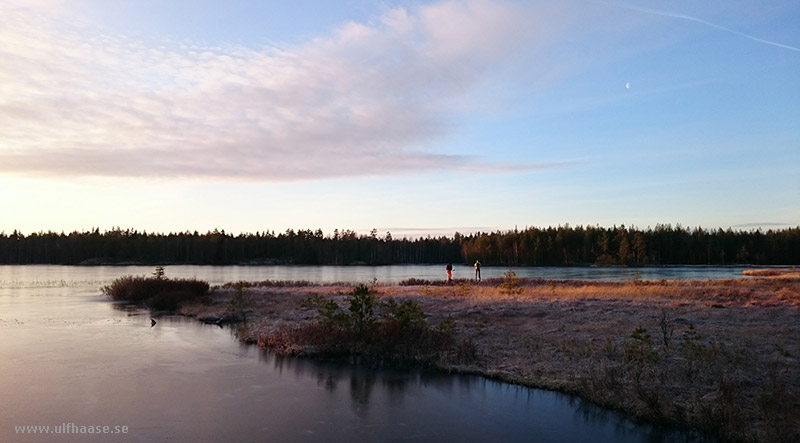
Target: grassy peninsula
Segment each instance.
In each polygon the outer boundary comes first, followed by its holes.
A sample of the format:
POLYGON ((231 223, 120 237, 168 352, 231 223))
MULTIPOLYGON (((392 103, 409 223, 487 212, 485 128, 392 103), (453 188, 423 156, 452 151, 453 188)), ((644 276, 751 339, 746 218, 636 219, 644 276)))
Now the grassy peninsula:
POLYGON ((417 364, 448 371, 477 374, 517 384, 572 393, 604 406, 624 411, 649 422, 698 428, 727 442, 800 441, 800 274, 764 272, 745 279, 692 281, 641 281, 614 282, 533 280, 519 279, 511 271, 503 278, 478 282, 462 280, 451 283, 411 280, 395 285, 314 284, 306 282, 240 282, 212 288, 208 295, 185 302, 178 312, 211 323, 232 323, 240 339, 285 354, 344 359, 363 364, 417 364))

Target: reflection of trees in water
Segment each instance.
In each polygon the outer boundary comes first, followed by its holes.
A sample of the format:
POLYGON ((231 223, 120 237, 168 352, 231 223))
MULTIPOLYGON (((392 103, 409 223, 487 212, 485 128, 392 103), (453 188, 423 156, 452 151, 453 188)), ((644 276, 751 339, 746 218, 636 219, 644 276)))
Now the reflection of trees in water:
MULTIPOLYGON (((516 403, 534 406, 544 399, 537 397, 537 390, 475 376, 461 376, 450 374, 417 370, 379 369, 277 355, 265 350, 261 355, 262 360, 272 365, 279 374, 286 372, 295 374, 299 378, 315 380, 317 385, 322 387, 332 395, 344 386, 348 391, 352 413, 366 419, 370 410, 370 403, 378 399, 378 404, 385 401, 393 405, 402 405, 410 391, 435 389, 451 397, 457 396, 467 401, 475 395, 482 396, 487 392, 498 392, 505 391, 517 399, 516 403)), ((572 409, 584 422, 613 427, 617 436, 623 441, 641 434, 642 430, 625 415, 603 408, 574 396, 555 393, 543 393, 555 396, 554 402, 562 404, 555 409, 572 409)), ((675 441, 676 436, 658 432, 649 435, 651 442, 675 441)))
POLYGON ((388 402, 391 405, 396 407, 403 405, 408 389, 419 385, 419 376, 412 372, 398 374, 392 373, 386 374, 383 378, 382 386, 385 388, 388 402))
POLYGON ((278 355, 264 349, 260 354, 260 360, 272 366, 279 375, 288 372, 294 373, 298 378, 311 378, 328 392, 333 393, 342 386, 342 381, 347 381, 353 408, 360 415, 367 411, 367 407, 376 395, 383 395, 390 404, 401 405, 410 390, 433 388, 451 394, 456 391, 469 392, 475 389, 482 390, 487 388, 485 379, 478 377, 467 377, 437 372, 430 372, 413 369, 393 369, 364 367, 302 358, 278 355), (376 391, 375 386, 384 388, 376 391))
MULTIPOLYGON (((555 394, 561 399, 565 400, 578 416, 582 417, 584 421, 592 423, 609 423, 615 416, 610 409, 605 409, 598 406, 577 396, 561 395, 555 394)), ((621 425, 624 423, 619 423, 616 425, 621 425)))
POLYGON ((353 371, 350 377, 350 396, 352 400, 353 411, 360 416, 365 416, 368 411, 370 397, 377 379, 373 374, 366 373, 362 371, 353 371))
MULTIPOLYGON (((617 436, 622 440, 634 436, 640 435, 640 431, 636 430, 636 426, 630 419, 623 415, 614 411, 600 407, 593 403, 576 396, 568 395, 556 394, 558 399, 565 400, 574 411, 576 415, 580 417, 586 422, 613 427, 617 436)), ((664 440, 657 435, 652 435, 650 442, 655 443, 663 441, 664 440)))
MULTIPOLYGON (((601 407, 589 401, 576 396, 553 393, 562 401, 568 404, 574 410, 576 415, 582 418, 584 422, 600 425, 604 425, 613 428, 617 440, 624 441, 631 441, 642 437, 644 429, 651 426, 638 423, 633 419, 619 412, 601 407)), ((686 431, 680 432, 676 430, 664 428, 657 428, 647 434, 647 442, 652 443, 659 443, 670 442, 674 443, 706 441, 698 433, 686 431)))
MULTIPOLYGON (((705 441, 697 438, 697 434, 644 427, 623 414, 603 408, 575 396, 537 390, 476 376, 465 376, 417 370, 410 370, 373 368, 276 355, 264 350, 261 354, 263 361, 273 366, 279 374, 291 374, 325 389, 331 396, 349 396, 349 408, 352 414, 360 419, 368 420, 371 413, 383 410, 388 404, 401 410, 405 400, 415 401, 421 391, 438 390, 446 397, 463 404, 472 404, 480 407, 499 408, 499 415, 504 415, 503 409, 507 404, 517 405, 514 414, 540 414, 540 408, 555 411, 574 411, 576 426, 611 430, 617 441, 640 441, 643 436, 651 443, 705 441)), ((337 404, 347 404, 347 397, 341 402, 337 400, 337 404)))
POLYGON ((338 383, 338 378, 333 376, 330 374, 326 374, 320 371, 317 375, 317 385, 323 385, 327 391, 332 392, 336 390, 338 383))

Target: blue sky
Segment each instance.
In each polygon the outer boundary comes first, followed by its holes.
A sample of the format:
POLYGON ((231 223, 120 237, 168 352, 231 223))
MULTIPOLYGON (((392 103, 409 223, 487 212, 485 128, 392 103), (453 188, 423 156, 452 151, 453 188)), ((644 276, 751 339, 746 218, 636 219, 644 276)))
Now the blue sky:
POLYGON ((654 227, 658 223, 709 228, 767 229, 800 225, 800 3, 794 1, 484 1, 198 1, 0 0, 0 231, 65 231, 120 227, 157 232, 225 230, 232 233, 309 228, 391 231, 394 237, 512 229, 530 226, 582 225, 654 227))

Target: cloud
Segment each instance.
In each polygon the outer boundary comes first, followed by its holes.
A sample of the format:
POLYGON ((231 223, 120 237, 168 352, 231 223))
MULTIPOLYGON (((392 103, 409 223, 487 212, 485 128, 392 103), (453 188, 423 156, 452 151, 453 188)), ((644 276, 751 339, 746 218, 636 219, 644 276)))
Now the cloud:
POLYGON ((771 222, 761 222, 763 223, 756 222, 752 222, 748 223, 733 225, 730 227, 735 228, 757 228, 768 227, 766 228, 775 227, 780 227, 793 226, 789 223, 771 222))
POLYGON ((651 8, 637 6, 621 2, 614 2, 613 4, 622 8, 657 16, 672 18, 693 22, 745 38, 756 42, 797 52, 800 52, 800 48, 764 39, 739 31, 693 16, 686 14, 651 8))
POLYGON ((52 176, 172 177, 214 177, 250 180, 292 180, 326 177, 417 172, 442 168, 470 171, 505 171, 555 166, 489 163, 477 158, 436 153, 430 146, 450 131, 458 100, 490 76, 493 68, 533 41, 530 12, 512 3, 474 0, 463 2, 448 1, 409 9, 391 9, 370 23, 346 23, 326 35, 292 48, 249 48, 238 46, 203 46, 185 42, 164 42, 154 45, 55 20, 20 8, 3 11, 0 22, 0 173, 52 176))

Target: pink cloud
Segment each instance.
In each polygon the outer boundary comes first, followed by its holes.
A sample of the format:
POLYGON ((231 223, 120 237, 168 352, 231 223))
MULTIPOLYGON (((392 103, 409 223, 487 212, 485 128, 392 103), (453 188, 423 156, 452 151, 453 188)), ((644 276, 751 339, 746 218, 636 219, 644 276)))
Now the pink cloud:
POLYGON ((255 180, 288 180, 341 176, 410 173, 446 167, 473 172, 529 169, 552 165, 508 165, 459 156, 439 154, 431 147, 448 133, 453 101, 477 86, 491 68, 531 38, 525 11, 515 4, 477 0, 465 2, 446 2, 409 9, 389 10, 373 23, 346 23, 329 34, 293 48, 256 50, 242 47, 211 47, 188 44, 151 47, 137 41, 55 21, 42 20, 22 9, 0 17, 0 99, 0 173, 35 175, 122 176, 208 176, 255 180))

